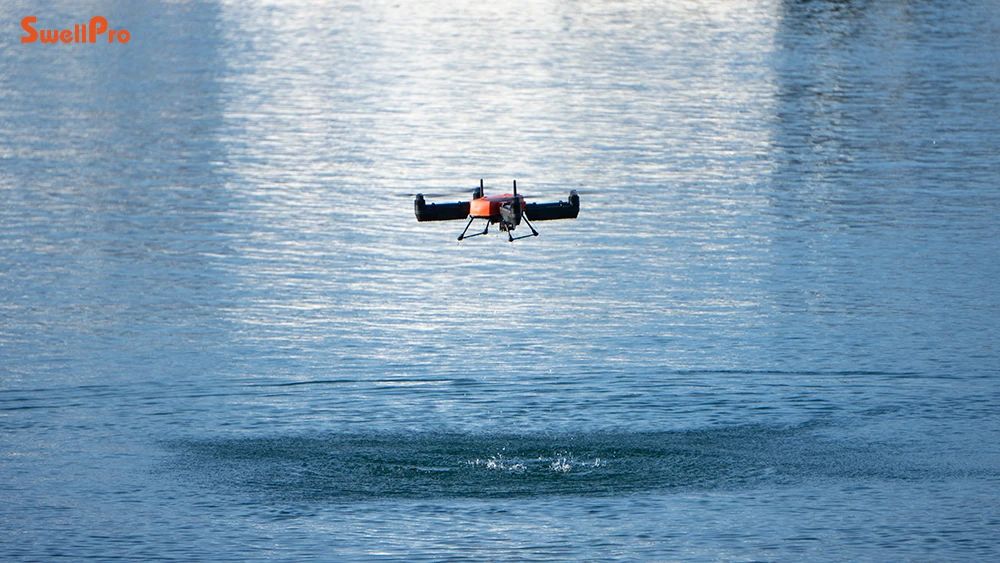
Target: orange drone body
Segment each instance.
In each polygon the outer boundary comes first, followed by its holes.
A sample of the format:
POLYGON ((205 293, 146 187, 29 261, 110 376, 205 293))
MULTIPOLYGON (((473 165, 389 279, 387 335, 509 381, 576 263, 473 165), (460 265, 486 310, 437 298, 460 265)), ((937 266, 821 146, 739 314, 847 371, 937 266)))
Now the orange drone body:
POLYGON ((508 202, 512 203, 516 200, 520 201, 522 212, 525 208, 526 204, 523 197, 510 194, 500 194, 480 197, 472 200, 470 204, 469 216, 474 218, 491 219, 496 219, 500 217, 500 210, 501 206, 508 202))

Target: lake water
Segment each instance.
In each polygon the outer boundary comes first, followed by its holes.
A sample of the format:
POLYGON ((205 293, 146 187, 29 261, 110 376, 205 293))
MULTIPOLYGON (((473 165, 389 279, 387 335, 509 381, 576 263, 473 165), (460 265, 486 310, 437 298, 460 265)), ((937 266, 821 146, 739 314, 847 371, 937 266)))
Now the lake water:
POLYGON ((375 2, 324 4, 308 2, 4 2, 0 14, 0 306, 0 558, 7 560, 102 559, 258 560, 350 559, 985 560, 1000 558, 1000 14, 996 0, 949 2, 535 2, 375 2), (536 224, 542 236, 509 244, 497 234, 457 243, 462 223, 416 223, 409 193, 473 189, 482 177, 491 193, 518 179, 520 192, 555 201, 581 190, 580 219, 536 224), (128 45, 21 45, 19 21, 36 14, 39 27, 64 28, 99 14, 132 34, 128 45))

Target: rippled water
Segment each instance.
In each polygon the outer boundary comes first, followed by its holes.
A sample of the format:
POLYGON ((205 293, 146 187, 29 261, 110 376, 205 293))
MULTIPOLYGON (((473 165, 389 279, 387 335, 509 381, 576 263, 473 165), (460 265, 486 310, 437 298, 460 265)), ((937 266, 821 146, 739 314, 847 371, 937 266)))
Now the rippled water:
POLYGON ((1000 557, 1000 352, 1000 255, 1000 12, 993 1, 962 2, 646 2, 218 3, 5 3, 0 10, 8 29, 0 53, 0 559, 255 559, 747 559, 980 560, 1000 557), (472 189, 481 177, 495 191, 517 178, 521 192, 554 200, 580 189, 584 203, 579 220, 536 224, 542 236, 510 244, 497 235, 456 243, 461 223, 415 223, 409 193, 472 189), (43 26, 66 27, 99 13, 133 33, 129 45, 20 45, 17 21, 33 13, 43 26))

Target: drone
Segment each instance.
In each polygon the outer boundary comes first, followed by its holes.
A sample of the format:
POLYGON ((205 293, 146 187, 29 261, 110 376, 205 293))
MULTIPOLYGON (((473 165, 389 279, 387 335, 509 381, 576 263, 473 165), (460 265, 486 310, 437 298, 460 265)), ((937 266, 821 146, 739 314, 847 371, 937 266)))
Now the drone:
POLYGON ((539 235, 529 220, 540 221, 577 218, 580 207, 580 199, 576 190, 571 190, 567 201, 560 201, 549 203, 526 203, 524 195, 518 195, 516 179, 513 183, 513 193, 485 196, 482 178, 479 187, 473 190, 471 201, 464 201, 453 203, 427 203, 422 193, 415 194, 414 211, 418 222, 433 221, 460 220, 469 218, 465 228, 458 237, 459 241, 469 238, 488 234, 490 224, 499 224, 500 231, 508 233, 508 242, 539 235), (468 229, 476 219, 483 219, 487 223, 482 231, 467 236, 468 229), (523 221, 532 233, 515 237, 512 233, 523 221))

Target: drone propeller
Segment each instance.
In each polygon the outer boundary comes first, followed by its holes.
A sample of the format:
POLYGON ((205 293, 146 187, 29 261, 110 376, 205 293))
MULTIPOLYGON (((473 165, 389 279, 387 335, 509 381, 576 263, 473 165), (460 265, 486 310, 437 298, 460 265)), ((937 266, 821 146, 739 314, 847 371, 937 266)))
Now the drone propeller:
POLYGON ((422 195, 427 198, 462 197, 473 198, 481 196, 483 192, 483 180, 480 180, 480 186, 470 191, 466 189, 457 190, 441 187, 427 186, 426 189, 445 190, 449 191, 427 192, 398 192, 393 195, 400 197, 415 197, 418 195, 422 195))
MULTIPOLYGON (((444 186, 426 186, 422 188, 434 191, 394 192, 393 196, 412 198, 420 194, 429 199, 445 198, 452 197, 471 198, 483 193, 504 193, 507 189, 495 186, 486 186, 480 181, 480 187, 472 189, 454 189, 444 186)), ((569 184, 546 182, 541 183, 531 182, 529 186, 544 188, 547 192, 554 188, 564 189, 569 188, 575 190, 579 194, 588 195, 602 193, 597 189, 577 187, 582 185, 581 183, 576 186, 569 184)), ((558 199, 558 196, 542 194, 524 195, 519 193, 516 179, 513 183, 513 194, 527 200, 538 199, 558 199)))
MULTIPOLYGON (((565 189, 573 190, 582 195, 591 195, 607 193, 595 188, 584 188, 582 184, 546 183, 533 183, 528 184, 530 188, 541 188, 546 192, 550 192, 557 189, 559 193, 564 193, 565 189)), ((543 195, 533 195, 531 196, 522 196, 527 199, 536 198, 547 198, 551 196, 543 195)))
MULTIPOLYGON (((423 191, 415 192, 397 192, 393 194, 395 196, 412 198, 419 194, 421 194, 427 198, 461 197, 470 197, 474 190, 452 190, 450 191, 445 191, 427 192, 423 191)), ((428 188, 440 190, 445 188, 432 186, 428 188)))

